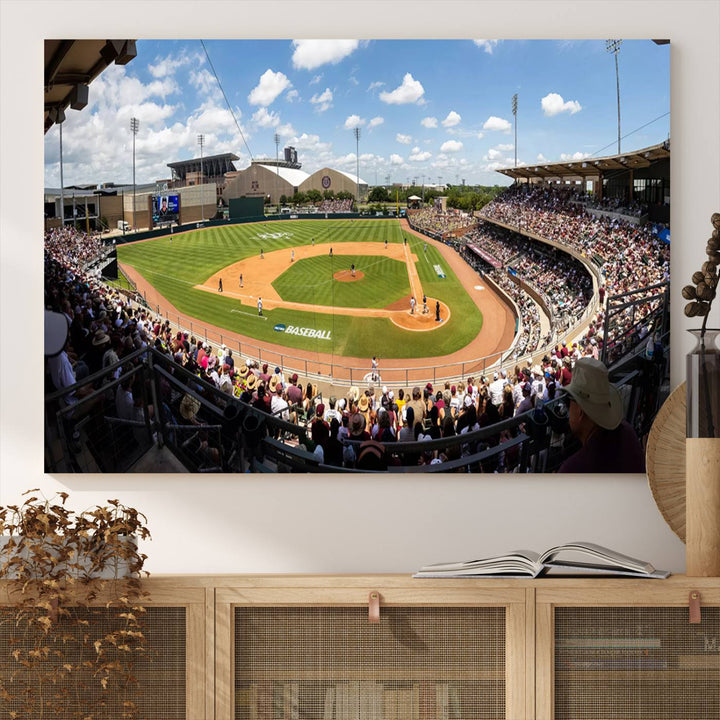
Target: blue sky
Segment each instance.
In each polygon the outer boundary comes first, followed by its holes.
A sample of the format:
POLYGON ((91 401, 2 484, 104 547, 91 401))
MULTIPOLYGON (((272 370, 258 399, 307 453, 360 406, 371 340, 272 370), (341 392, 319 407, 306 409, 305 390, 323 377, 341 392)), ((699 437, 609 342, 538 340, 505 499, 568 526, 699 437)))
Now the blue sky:
MULTIPOLYGON (((208 40, 204 43, 233 113, 229 111, 200 40, 137 40, 137 57, 125 66, 111 66, 90 87, 89 105, 81 112, 68 110, 63 130, 64 184, 132 182, 132 136, 129 129, 131 116, 141 120, 136 142, 136 179, 139 184, 169 177, 168 163, 199 156, 198 133, 205 135, 204 155, 235 152, 240 170, 253 158, 275 157, 274 133, 281 135, 280 154, 287 144, 295 147, 304 170, 311 173, 327 165, 354 174, 356 167, 355 127, 360 127, 360 177, 371 185, 389 182, 503 184, 509 181, 494 170, 514 165, 513 94, 518 93, 518 164, 526 164, 614 154, 617 146, 617 109, 615 65, 602 40, 208 40)), ((649 40, 623 40, 619 55, 623 152, 638 149, 667 140, 670 126, 670 45, 659 46, 649 40)), ((60 186, 58 127, 45 135, 45 187, 60 186)))

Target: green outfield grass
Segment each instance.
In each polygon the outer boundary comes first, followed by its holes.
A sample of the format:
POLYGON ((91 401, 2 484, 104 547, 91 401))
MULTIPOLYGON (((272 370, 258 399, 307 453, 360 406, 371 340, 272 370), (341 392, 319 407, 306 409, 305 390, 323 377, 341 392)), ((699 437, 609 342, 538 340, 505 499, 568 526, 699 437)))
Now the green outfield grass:
MULTIPOLYGON (((477 335, 482 325, 482 316, 464 288, 432 245, 424 252, 424 240, 407 235, 411 251, 418 257, 417 268, 427 296, 440 298, 451 310, 451 319, 432 332, 413 332, 400 329, 387 318, 363 318, 283 309, 263 310, 264 319, 258 316, 254 303, 243 304, 225 295, 193 289, 214 273, 241 259, 265 252, 314 243, 373 242, 403 243, 403 234, 398 220, 308 220, 225 226, 195 231, 132 244, 118 245, 118 260, 137 269, 181 313, 230 331, 292 348, 362 357, 376 354, 385 357, 431 357, 459 350, 477 335), (329 333, 330 339, 311 338, 274 331, 277 324, 323 330, 329 333), (439 279, 433 267, 439 264, 448 277, 439 279)), ((368 289, 366 307, 384 307, 409 293, 407 274, 401 262, 385 259, 385 265, 367 270, 378 276, 364 286, 368 289), (395 274, 399 269, 402 277, 384 299, 376 288, 379 281, 395 274)), ((329 262, 329 256, 301 260, 277 279, 284 288, 278 291, 285 298, 288 291, 284 286, 288 272, 295 292, 305 285, 311 289, 310 299, 297 297, 298 301, 339 306, 340 293, 348 306, 359 306, 351 298, 364 281, 349 283, 335 282, 322 290, 330 293, 330 303, 317 286, 317 280, 298 282, 297 272, 304 274, 304 265, 315 262, 329 262), (338 296, 332 303, 332 287, 338 296)), ((357 256, 356 268, 362 269, 363 263, 379 260, 377 256, 357 256)), ((352 256, 341 256, 349 269, 352 256)), ((331 273, 321 264, 319 268, 330 277, 331 273)))
POLYGON ((280 296, 287 301, 339 307, 354 307, 383 308, 411 293, 407 270, 405 263, 379 256, 342 255, 337 253, 332 257, 324 255, 298 261, 278 277, 273 286, 280 296), (354 263, 358 275, 363 272, 363 277, 350 282, 345 282, 334 279, 334 275, 341 270, 349 270, 354 263))

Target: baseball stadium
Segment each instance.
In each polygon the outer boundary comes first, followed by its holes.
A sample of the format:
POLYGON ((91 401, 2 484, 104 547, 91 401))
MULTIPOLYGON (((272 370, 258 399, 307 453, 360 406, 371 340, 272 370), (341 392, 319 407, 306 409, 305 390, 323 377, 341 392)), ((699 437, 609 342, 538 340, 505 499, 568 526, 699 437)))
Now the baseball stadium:
MULTIPOLYGON (((285 148, 284 160, 253 160, 245 170, 237 170, 233 153, 169 163, 173 178, 161 187, 75 188, 71 197, 46 191, 45 282, 47 380, 45 464, 48 472, 555 472, 579 448, 568 418, 567 394, 577 362, 597 364, 621 402, 622 423, 645 437, 668 388, 670 141, 597 158, 498 168, 498 179, 512 182, 477 209, 451 207, 442 191, 425 203, 410 185, 380 212, 367 210, 368 182, 330 166, 309 175, 302 170, 294 147, 285 148), (292 204, 288 199, 299 190, 316 190, 318 200, 292 204)), ((47 42, 46 62, 59 76, 99 70, 97 57, 112 58, 104 41, 75 41, 74 50, 47 42)), ((57 83, 46 97, 45 129, 61 121, 77 90, 57 83)), ((131 61, 134 41, 109 41, 116 62, 131 61)))

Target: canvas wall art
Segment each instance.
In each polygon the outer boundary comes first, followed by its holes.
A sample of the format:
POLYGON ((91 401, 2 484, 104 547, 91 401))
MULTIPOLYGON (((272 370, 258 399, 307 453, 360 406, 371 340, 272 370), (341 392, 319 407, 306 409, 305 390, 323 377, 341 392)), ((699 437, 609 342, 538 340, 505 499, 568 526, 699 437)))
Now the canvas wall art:
POLYGON ((662 40, 188 40, 45 41, 45 467, 47 472, 335 472, 535 473, 589 471, 588 451, 599 472, 644 472, 643 459, 635 449, 609 458, 587 441, 622 432, 640 447, 669 386, 670 118, 670 43, 662 40))

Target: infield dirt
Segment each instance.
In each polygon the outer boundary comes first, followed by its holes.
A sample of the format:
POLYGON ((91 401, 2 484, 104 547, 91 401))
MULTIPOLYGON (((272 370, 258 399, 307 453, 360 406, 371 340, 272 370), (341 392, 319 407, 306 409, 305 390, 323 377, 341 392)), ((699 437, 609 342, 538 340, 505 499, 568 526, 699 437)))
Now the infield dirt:
MULTIPOLYGON (((477 374, 512 344, 515 328, 515 317, 506 303, 488 287, 481 287, 477 273, 450 247, 428 238, 412 230, 405 219, 400 223, 404 232, 421 238, 436 248, 466 289, 483 316, 483 328, 464 348, 443 356, 416 358, 382 358, 382 369, 405 371, 409 381, 429 375, 428 371, 440 366, 446 366, 445 375, 477 374)), ((331 374, 335 379, 343 381, 353 377, 346 369, 369 367, 369 358, 332 355, 315 351, 293 350, 279 344, 261 341, 245 336, 188 316, 183 316, 183 321, 204 329, 212 340, 239 343, 242 347, 263 348, 263 357, 273 362, 292 356, 303 359, 310 373, 331 374)), ((271 284, 260 275, 254 277, 243 272, 243 290, 239 288, 239 271, 232 278, 240 299, 242 294, 249 305, 255 306, 249 296, 261 294, 265 308, 274 307, 273 303, 282 302, 275 291, 266 295, 257 291, 271 284), (248 282, 259 284, 250 286, 248 282)), ((151 307, 159 306, 163 313, 178 316, 180 312, 132 267, 123 266, 123 271, 136 283, 138 291, 144 294, 151 307)), ((409 298, 405 309, 386 308, 376 311, 397 318, 407 318, 417 326, 406 329, 424 330, 428 322, 435 328, 434 313, 409 315, 409 298)), ((328 252, 328 247, 317 245, 295 247, 295 259, 312 256, 303 254, 322 248, 319 252, 328 252)), ((279 251, 277 275, 290 265, 290 249, 279 251)), ((409 247, 396 244, 392 252, 398 253, 397 260, 417 260, 416 256, 409 256, 409 247)), ((217 292, 218 273, 203 284, 203 288, 213 293, 217 292)), ((416 285, 411 276, 411 285, 416 298, 422 298, 422 287, 416 273, 416 285)), ((343 314, 354 314, 354 310, 365 317, 376 310, 343 308, 343 314)), ((250 258, 234 265, 250 262, 265 264, 273 253, 266 253, 264 259, 250 258)), ((225 294, 235 293, 230 288, 228 269, 223 272, 225 294)), ((353 245, 365 247, 366 243, 343 243, 343 251, 354 252, 353 245)), ((269 268, 265 267, 262 271, 266 278, 271 277, 269 268)), ((299 309, 309 309, 301 304, 288 304, 299 309)), ((376 244, 369 243, 374 246, 372 254, 379 255, 376 244)), ((319 311, 319 306, 310 306, 315 313, 319 311)), ((408 262, 409 269, 414 269, 414 262, 408 262)))

